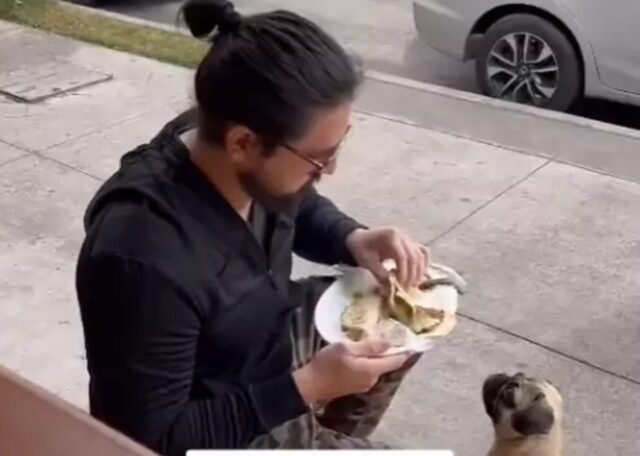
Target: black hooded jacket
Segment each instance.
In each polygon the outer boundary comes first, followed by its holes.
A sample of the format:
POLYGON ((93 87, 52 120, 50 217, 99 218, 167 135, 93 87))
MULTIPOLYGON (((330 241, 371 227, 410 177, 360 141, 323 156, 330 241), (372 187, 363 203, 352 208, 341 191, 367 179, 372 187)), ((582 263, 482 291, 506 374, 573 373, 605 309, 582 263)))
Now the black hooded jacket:
POLYGON ((103 185, 90 204, 85 215, 86 237, 78 260, 76 282, 83 325, 90 382, 90 409, 93 416, 163 454, 182 455, 190 448, 244 448, 254 437, 308 411, 291 377, 292 353, 288 334, 291 312, 299 303, 290 280, 292 251, 307 259, 324 264, 353 263, 345 245, 345 237, 360 225, 337 209, 331 201, 313 191, 288 212, 266 216, 268 234, 264 250, 247 223, 241 219, 192 163, 178 134, 192 127, 189 112, 168 123, 150 143, 142 146, 122 157, 120 169, 103 185))

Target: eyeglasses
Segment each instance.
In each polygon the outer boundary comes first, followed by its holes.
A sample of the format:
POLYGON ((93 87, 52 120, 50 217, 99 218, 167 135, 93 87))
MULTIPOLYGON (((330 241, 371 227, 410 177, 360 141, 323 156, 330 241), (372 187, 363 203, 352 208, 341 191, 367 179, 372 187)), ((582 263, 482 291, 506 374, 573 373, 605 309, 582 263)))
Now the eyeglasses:
POLYGON ((319 171, 322 171, 335 161, 339 152, 343 145, 351 129, 351 126, 349 126, 343 138, 340 142, 335 148, 333 152, 329 157, 322 161, 320 161, 308 156, 296 148, 287 144, 283 144, 282 147, 283 147, 295 155, 304 160, 313 166, 319 171))

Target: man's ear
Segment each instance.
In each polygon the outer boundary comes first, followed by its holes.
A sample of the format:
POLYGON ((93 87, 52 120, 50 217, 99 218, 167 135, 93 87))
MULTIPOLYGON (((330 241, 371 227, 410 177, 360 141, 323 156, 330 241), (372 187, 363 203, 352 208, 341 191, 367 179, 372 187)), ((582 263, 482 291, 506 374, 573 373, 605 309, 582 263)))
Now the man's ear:
POLYGON ((253 161, 254 157, 258 157, 261 153, 262 149, 262 145, 258 136, 250 129, 241 125, 233 125, 226 132, 224 142, 225 149, 231 161, 235 164, 241 167, 245 167, 253 161))
POLYGON ((549 405, 543 402, 534 402, 526 408, 515 413, 511 417, 513 429, 519 433, 526 436, 533 435, 548 434, 553 426, 555 419, 553 411, 549 405))

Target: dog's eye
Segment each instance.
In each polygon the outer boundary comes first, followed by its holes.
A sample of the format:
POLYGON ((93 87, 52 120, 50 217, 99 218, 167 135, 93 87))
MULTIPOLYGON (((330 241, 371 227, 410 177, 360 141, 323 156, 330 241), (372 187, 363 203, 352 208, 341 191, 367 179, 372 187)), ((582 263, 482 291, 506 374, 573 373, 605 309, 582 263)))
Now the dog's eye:
POLYGON ((517 385, 513 383, 505 386, 501 394, 501 400, 503 405, 510 408, 515 408, 516 405, 515 400, 515 393, 517 385))
POLYGON ((544 393, 540 392, 534 398, 534 402, 537 402, 542 400, 546 397, 544 393))
POLYGON ((513 384, 508 384, 505 388, 504 392, 506 393, 504 394, 513 394, 516 388, 516 385, 512 383, 513 384))

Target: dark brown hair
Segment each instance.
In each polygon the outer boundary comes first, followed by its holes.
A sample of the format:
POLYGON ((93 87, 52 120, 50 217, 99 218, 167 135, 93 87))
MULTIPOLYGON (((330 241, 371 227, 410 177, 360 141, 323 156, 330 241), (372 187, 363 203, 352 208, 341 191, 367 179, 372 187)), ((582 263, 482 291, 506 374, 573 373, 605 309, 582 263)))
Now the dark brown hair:
POLYGON ((197 70, 195 80, 195 93, 200 115, 200 132, 205 140, 215 143, 221 143, 228 127, 235 124, 245 125, 260 136, 268 149, 288 141, 293 141, 304 134, 314 114, 320 110, 335 107, 353 99, 362 78, 359 66, 336 41, 314 23, 292 12, 280 11, 242 17, 228 0, 188 0, 181 10, 192 35, 211 41, 212 45, 197 70))

